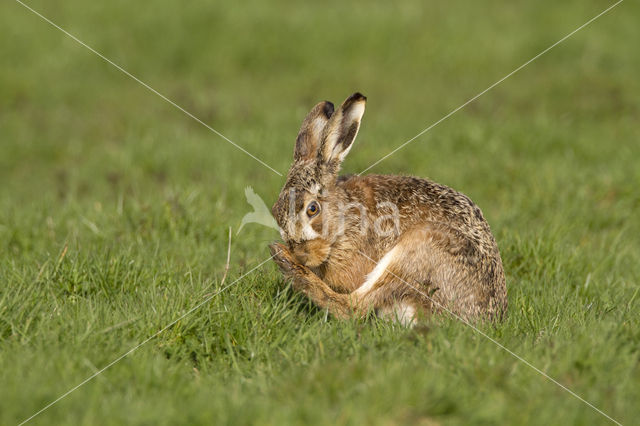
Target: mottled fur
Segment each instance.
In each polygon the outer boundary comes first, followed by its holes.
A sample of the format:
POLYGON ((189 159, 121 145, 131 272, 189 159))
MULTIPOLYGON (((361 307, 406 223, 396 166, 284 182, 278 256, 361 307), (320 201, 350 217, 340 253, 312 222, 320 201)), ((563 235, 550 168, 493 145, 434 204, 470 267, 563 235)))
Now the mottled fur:
POLYGON ((497 245, 480 209, 466 196, 450 188, 425 179, 394 175, 338 176, 340 164, 350 149, 357 134, 366 101, 365 97, 357 93, 348 98, 335 113, 332 103, 323 102, 315 106, 305 119, 296 140, 294 160, 279 198, 272 210, 286 245, 275 243, 270 246, 274 259, 285 276, 292 281, 295 289, 304 293, 315 303, 338 317, 361 316, 372 310, 382 315, 393 316, 404 322, 410 321, 415 312, 432 313, 446 308, 467 319, 480 317, 499 319, 506 311, 507 303, 504 273, 497 245), (320 207, 320 213, 310 218, 306 209, 314 200, 320 207), (376 264, 382 260, 384 264, 375 271, 376 264))

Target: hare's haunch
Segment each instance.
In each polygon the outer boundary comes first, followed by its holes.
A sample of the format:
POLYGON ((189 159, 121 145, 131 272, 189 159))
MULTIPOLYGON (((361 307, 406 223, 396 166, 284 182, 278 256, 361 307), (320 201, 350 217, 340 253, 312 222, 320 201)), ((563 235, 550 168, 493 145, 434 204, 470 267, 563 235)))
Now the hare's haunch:
POLYGON ((314 303, 339 317, 361 316, 370 311, 410 324, 419 311, 425 314, 447 310, 467 319, 479 318, 500 319, 507 309, 505 278, 497 244, 481 211, 468 197, 447 187, 422 178, 390 175, 338 176, 340 165, 353 145, 365 109, 366 97, 358 93, 351 95, 336 111, 330 102, 322 102, 315 106, 303 121, 294 149, 294 160, 281 193, 272 210, 285 244, 275 243, 270 246, 274 259, 287 279, 291 280, 294 288, 308 296, 314 303))

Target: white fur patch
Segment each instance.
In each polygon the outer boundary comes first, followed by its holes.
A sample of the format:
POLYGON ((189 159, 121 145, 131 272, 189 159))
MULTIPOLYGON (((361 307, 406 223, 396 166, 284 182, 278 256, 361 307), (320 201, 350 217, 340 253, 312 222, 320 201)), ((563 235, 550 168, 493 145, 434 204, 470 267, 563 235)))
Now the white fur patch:
POLYGON ((314 119, 312 123, 312 127, 313 137, 315 138, 319 138, 324 128, 328 121, 323 115, 322 117, 318 117, 314 119))
POLYGON ((312 240, 321 236, 320 235, 319 233, 315 231, 309 223, 308 223, 304 225, 303 230, 303 238, 306 240, 312 240))
POLYGON ((395 320, 404 326, 411 326, 414 321, 415 317, 416 310, 414 306, 408 303, 399 304, 394 306, 395 320))
POLYGON ((378 314, 381 318, 398 323, 399 324, 406 327, 414 327, 416 320, 416 307, 410 303, 404 302, 394 304, 393 306, 387 306, 379 310, 378 309, 378 314))
POLYGON ((382 257, 373 270, 368 274, 366 279, 364 283, 355 291, 357 295, 363 295, 371 290, 375 284, 380 278, 384 273, 391 262, 395 259, 396 255, 396 246, 382 257))
POLYGON ((365 102, 359 102, 353 105, 352 105, 349 111, 348 118, 350 120, 357 120, 359 121, 362 117, 364 113, 365 109, 365 102))
MULTIPOLYGON (((354 141, 357 136, 359 130, 360 124, 359 124, 365 110, 365 102, 359 102, 352 106, 349 111, 347 116, 343 119, 353 122, 357 122, 358 126, 355 134, 353 137, 354 141)), ((339 161, 343 161, 355 143, 356 142, 352 142, 348 148, 338 154, 339 161)), ((333 149, 338 149, 339 147, 337 146, 333 149)))

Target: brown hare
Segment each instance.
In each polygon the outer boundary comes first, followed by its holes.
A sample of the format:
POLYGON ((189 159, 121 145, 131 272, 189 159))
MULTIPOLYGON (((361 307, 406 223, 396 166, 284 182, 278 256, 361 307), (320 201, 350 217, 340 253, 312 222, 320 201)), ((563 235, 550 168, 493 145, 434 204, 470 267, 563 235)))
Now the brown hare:
POLYGON ((285 244, 275 243, 270 245, 271 254, 285 277, 291 281, 294 289, 305 294, 318 306, 341 318, 366 315, 370 312, 408 324, 412 323, 419 312, 426 314, 447 310, 465 319, 500 319, 508 308, 504 272, 497 244, 481 211, 468 197, 443 185, 421 178, 391 175, 339 176, 338 172, 356 137, 365 108, 366 97, 355 92, 335 111, 332 103, 324 101, 315 106, 304 120, 295 143, 294 160, 281 193, 272 210, 285 244))

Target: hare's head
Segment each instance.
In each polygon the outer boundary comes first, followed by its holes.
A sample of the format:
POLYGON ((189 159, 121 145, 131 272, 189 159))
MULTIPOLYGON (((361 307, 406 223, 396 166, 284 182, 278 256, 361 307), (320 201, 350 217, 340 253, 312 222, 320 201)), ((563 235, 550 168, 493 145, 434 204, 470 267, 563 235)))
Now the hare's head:
POLYGON ((288 173, 286 182, 277 201, 272 208, 272 212, 280 228, 281 235, 301 263, 311 267, 318 266, 324 262, 330 254, 332 242, 336 239, 337 228, 335 218, 341 215, 341 206, 343 202, 335 191, 340 165, 350 150, 357 134, 365 107, 366 99, 361 93, 355 93, 345 100, 343 104, 335 111, 332 103, 326 101, 317 104, 305 118, 296 140, 294 152, 294 161, 288 173))

